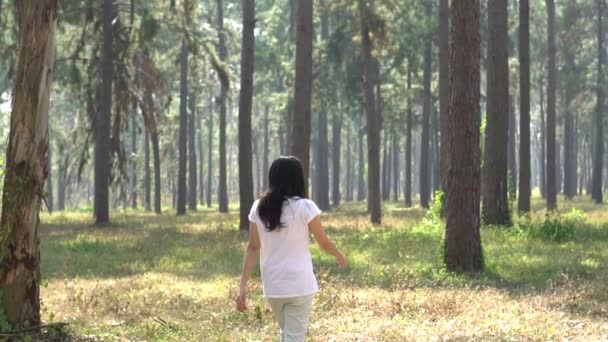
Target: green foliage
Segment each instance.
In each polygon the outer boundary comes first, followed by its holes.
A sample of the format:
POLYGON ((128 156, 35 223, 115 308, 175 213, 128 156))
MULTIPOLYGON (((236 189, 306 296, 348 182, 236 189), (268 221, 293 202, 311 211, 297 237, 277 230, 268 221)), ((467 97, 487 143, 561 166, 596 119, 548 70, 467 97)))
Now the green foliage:
POLYGON ((443 190, 438 190, 434 192, 433 202, 430 207, 429 213, 435 221, 441 222, 444 217, 445 213, 445 196, 443 190))
POLYGON ((534 222, 528 218, 524 219, 524 222, 520 226, 529 236, 542 239, 549 242, 563 242, 572 240, 575 235, 575 231, 585 226, 586 225, 587 215, 582 211, 573 207, 571 210, 564 214, 558 215, 546 215, 543 221, 539 222, 534 222))

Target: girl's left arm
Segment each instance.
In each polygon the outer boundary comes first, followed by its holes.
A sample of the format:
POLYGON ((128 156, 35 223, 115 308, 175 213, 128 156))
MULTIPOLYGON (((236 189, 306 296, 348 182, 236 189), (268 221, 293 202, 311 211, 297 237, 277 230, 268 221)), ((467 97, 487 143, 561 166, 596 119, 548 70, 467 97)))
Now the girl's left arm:
POLYGON ((238 311, 243 311, 247 310, 246 302, 247 292, 247 283, 251 276, 252 271, 259 256, 260 248, 260 241, 256 225, 254 223, 250 223, 249 232, 249 241, 245 252, 238 292, 236 303, 238 311))

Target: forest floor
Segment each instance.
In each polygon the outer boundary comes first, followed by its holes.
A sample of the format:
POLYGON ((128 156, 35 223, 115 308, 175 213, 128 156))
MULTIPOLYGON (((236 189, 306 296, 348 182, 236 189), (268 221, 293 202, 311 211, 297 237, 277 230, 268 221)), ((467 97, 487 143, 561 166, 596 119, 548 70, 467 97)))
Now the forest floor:
MULTIPOLYGON (((321 254, 314 244, 313 255, 317 275, 322 290, 316 297, 309 333, 311 341, 608 341, 608 207, 591 205, 587 199, 560 203, 565 213, 574 205, 583 212, 571 212, 564 226, 574 228, 574 234, 557 243, 545 235, 530 232, 543 230, 544 212, 538 209, 530 218, 516 218, 514 228, 482 228, 486 272, 473 276, 454 275, 445 271, 442 265, 442 225, 421 209, 404 209, 401 204, 385 203, 383 225, 370 225, 362 204, 348 204, 322 217, 329 234, 346 253, 351 264, 347 270, 338 270, 331 258, 321 254)), ((278 333, 276 324, 261 294, 259 272, 255 273, 247 313, 236 312, 233 302, 245 245, 244 236, 237 231, 237 211, 225 216, 206 209, 183 217, 168 214, 160 216, 139 212, 114 213, 112 226, 100 228, 91 226, 91 212, 43 214, 40 235, 43 279, 42 300, 43 320, 53 322, 68 322, 75 334, 97 340, 198 341, 275 341, 278 333)), ((543 203, 536 199, 535 208, 541 208, 543 203)))

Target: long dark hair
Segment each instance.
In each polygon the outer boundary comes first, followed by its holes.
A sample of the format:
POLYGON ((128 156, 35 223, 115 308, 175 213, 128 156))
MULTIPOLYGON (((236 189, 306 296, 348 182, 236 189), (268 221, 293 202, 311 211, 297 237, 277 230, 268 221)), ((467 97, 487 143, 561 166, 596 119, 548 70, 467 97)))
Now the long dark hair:
POLYGON ((272 162, 269 172, 269 188, 260 199, 258 207, 258 212, 259 216, 266 227, 267 231, 272 231, 283 226, 281 218, 283 203, 290 198, 295 197, 306 198, 306 191, 303 166, 298 158, 291 156, 282 156, 272 162))

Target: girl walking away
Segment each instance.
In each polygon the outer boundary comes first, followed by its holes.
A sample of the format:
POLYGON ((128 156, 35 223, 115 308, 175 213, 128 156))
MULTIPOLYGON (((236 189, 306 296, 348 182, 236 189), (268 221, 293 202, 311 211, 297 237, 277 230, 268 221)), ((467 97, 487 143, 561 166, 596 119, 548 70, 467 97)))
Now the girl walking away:
POLYGON ((347 259, 326 236, 319 217, 321 212, 314 202, 306 198, 306 190, 302 163, 296 157, 280 157, 273 162, 269 171, 269 188, 265 194, 253 204, 249 216, 250 223, 249 240, 244 259, 236 304, 238 311, 246 311, 247 284, 259 254, 261 275, 264 296, 268 301, 280 328, 282 342, 296 342, 305 341, 312 307, 313 296, 319 290, 314 273, 309 245, 311 232, 322 250, 335 257, 340 268, 347 267, 347 259))

